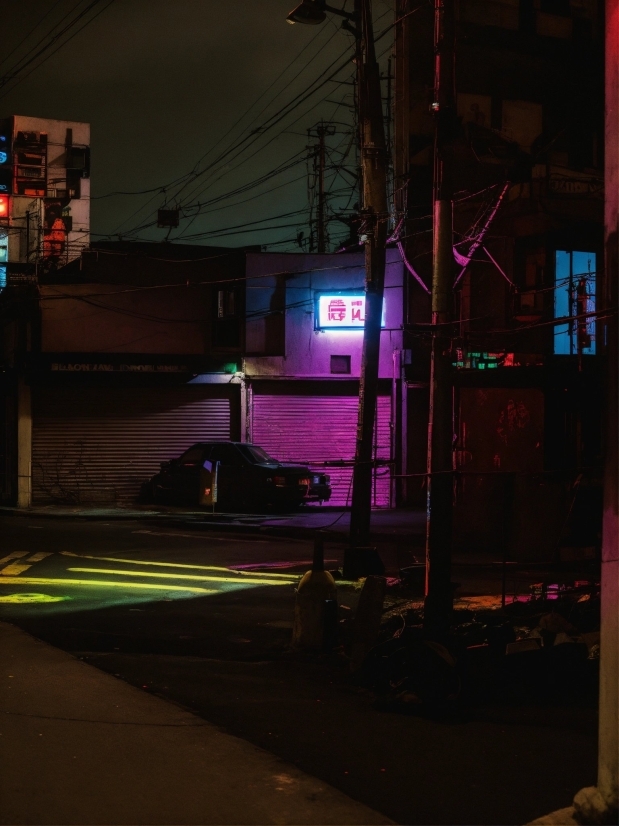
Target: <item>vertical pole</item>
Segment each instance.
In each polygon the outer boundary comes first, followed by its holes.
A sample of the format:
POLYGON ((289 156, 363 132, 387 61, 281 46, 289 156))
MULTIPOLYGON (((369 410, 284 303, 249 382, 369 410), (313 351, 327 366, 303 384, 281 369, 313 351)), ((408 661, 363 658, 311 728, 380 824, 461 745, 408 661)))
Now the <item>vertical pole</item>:
POLYGON ((453 479, 452 458, 453 426, 452 422, 451 333, 454 270, 453 241, 452 190, 450 151, 454 113, 453 60, 454 0, 435 0, 435 27, 434 34, 435 56, 435 87, 432 107, 435 117, 435 132, 433 194, 432 344, 431 349, 427 468, 426 593, 424 617, 426 628, 442 633, 449 625, 453 603, 451 584, 451 551, 453 479))
POLYGON ((358 59, 362 135, 363 211, 365 234, 365 320, 359 393, 359 404, 355 459, 353 475, 350 532, 351 549, 348 555, 348 573, 355 567, 354 548, 369 544, 372 485, 372 450, 377 399, 382 310, 383 302, 388 212, 386 185, 386 153, 379 70, 375 54, 370 0, 356 0, 355 8, 359 13, 359 24, 361 28, 361 55, 358 59))
POLYGON ((318 253, 326 254, 325 210, 325 182, 324 178, 325 172, 325 137, 326 131, 322 121, 317 128, 319 141, 318 150, 318 195, 317 218, 318 253))
POLYGON ((31 400, 31 388, 21 376, 18 380, 17 395, 17 508, 29 508, 31 504, 31 475, 32 453, 32 423, 31 400))
POLYGON ((25 260, 28 264, 30 257, 30 212, 28 209, 25 214, 26 222, 26 241, 25 260))
POLYGON ((619 423, 618 411, 619 399, 619 341, 617 315, 617 303, 619 299, 619 0, 606 0, 606 96, 605 153, 605 257, 600 309, 608 311, 608 316, 597 324, 600 335, 600 348, 606 359, 605 457, 601 581, 601 617, 598 764, 597 786, 583 789, 574 797, 574 806, 579 822, 592 823, 617 823, 619 792, 619 680, 618 665, 619 643, 619 496, 618 481, 619 447, 618 441, 619 423))

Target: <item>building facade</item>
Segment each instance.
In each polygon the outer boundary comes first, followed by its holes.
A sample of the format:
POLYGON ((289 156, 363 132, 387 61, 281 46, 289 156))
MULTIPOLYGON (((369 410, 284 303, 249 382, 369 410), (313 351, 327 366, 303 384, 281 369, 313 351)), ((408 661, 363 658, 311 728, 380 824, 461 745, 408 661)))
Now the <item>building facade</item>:
POLYGON ((0 120, 0 289, 11 279, 27 278, 36 264, 39 271, 58 268, 79 257, 90 242, 90 126, 86 123, 38 118, 14 115, 0 120))
MULTIPOLYGON (((554 553, 560 545, 597 543, 596 528, 586 537, 572 537, 565 521, 576 500, 595 502, 600 466, 601 366, 604 350, 605 321, 598 316, 603 226, 603 33, 598 4, 592 0, 468 0, 445 7, 453 19, 454 107, 439 114, 449 128, 445 155, 453 190, 454 266, 452 359, 454 396, 454 467, 460 471, 457 492, 457 540, 472 547, 505 545, 506 513, 513 542, 523 545, 528 539, 532 553, 554 553)), ((400 0, 396 15, 395 173, 396 210, 403 220, 401 233, 408 261, 418 279, 409 274, 410 300, 406 346, 413 350, 409 411, 416 421, 427 419, 427 389, 429 298, 423 284, 430 285, 432 261, 431 228, 435 114, 432 109, 434 80, 433 9, 400 0)), ((425 470, 425 442, 415 437, 422 430, 409 424, 409 467, 425 470)), ((425 495, 423 481, 410 480, 409 501, 421 503, 425 495)))
MULTIPOLYGON (((333 490, 331 505, 349 506, 356 435, 364 316, 364 258, 362 253, 326 255, 248 253, 247 262, 244 378, 247 388, 244 439, 257 443, 280 460, 309 462, 311 468, 329 473, 333 490)), ((403 472, 402 447, 405 436, 406 412, 402 394, 402 371, 408 355, 403 351, 403 265, 397 249, 387 253, 383 326, 379 371, 379 394, 376 414, 373 507, 387 507, 401 500, 399 478, 403 472)))
POLYGON ((125 506, 136 500, 141 482, 157 471, 160 463, 177 455, 198 440, 240 439, 240 372, 243 343, 244 251, 158 244, 130 244, 122 243, 96 244, 64 268, 50 270, 39 268, 28 282, 10 282, 0 295, 0 308, 3 331, 0 382, 0 499, 26 507, 32 504, 79 504, 125 506))

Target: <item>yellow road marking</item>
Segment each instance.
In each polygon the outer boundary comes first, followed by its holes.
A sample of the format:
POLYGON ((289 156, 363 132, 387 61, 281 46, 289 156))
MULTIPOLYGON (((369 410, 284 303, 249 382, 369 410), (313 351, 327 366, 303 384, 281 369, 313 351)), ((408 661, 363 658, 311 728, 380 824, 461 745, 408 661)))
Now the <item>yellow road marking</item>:
POLYGON ((14 559, 22 558, 28 555, 28 552, 14 552, 0 559, 0 565, 1 565, 14 559))
POLYGON ((24 564, 10 564, 0 571, 0 576, 16 576, 20 574, 31 567, 30 564, 22 565, 24 564))
MULTIPOLYGON (((71 572, 88 573, 97 573, 139 577, 151 577, 171 579, 177 579, 220 582, 243 584, 240 579, 229 577, 223 577, 183 574, 169 574, 105 569, 76 567, 67 569, 71 572)), ((293 583, 282 581, 277 581, 262 579, 253 579, 245 582, 249 584, 282 585, 288 585, 293 583)))
POLYGON ((62 586, 71 585, 82 585, 100 587, 116 587, 132 589, 173 591, 196 592, 194 593, 207 594, 218 593, 216 589, 208 589, 197 586, 189 586, 185 587, 181 586, 136 583, 130 582, 128 583, 116 581, 72 579, 25 577, 6 577, 1 584, 10 583, 20 585, 26 584, 41 585, 58 585, 62 586))
POLYGON ((28 558, 28 563, 35 563, 53 554, 49 552, 37 552, 28 558))
POLYGON ((297 581, 303 574, 283 574, 264 572, 243 571, 219 566, 209 566, 190 564, 136 560, 117 558, 112 558, 89 555, 77 554, 65 551, 60 554, 71 557, 113 562, 136 565, 166 567, 219 571, 240 576, 254 577, 259 576, 263 579, 269 577, 275 579, 284 579, 290 581, 297 581))

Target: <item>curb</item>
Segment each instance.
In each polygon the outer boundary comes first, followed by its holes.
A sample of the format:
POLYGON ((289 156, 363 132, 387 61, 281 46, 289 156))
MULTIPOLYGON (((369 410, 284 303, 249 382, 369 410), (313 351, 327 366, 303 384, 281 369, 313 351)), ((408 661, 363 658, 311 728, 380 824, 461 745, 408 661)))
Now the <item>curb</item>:
MULTIPOLYGON (((4 515, 19 518, 62 519, 92 521, 128 521, 144 519, 161 519, 198 530, 209 530, 226 531, 247 534, 251 533, 283 538, 313 540, 317 531, 321 531, 327 541, 345 544, 348 540, 348 531, 332 531, 325 527, 318 526, 314 527, 288 525, 284 526, 272 525, 250 524, 231 520, 219 521, 211 521, 205 518, 206 514, 195 512, 180 513, 176 512, 146 510, 133 510, 125 512, 98 513, 78 511, 73 512, 24 509, 13 507, 0 507, 0 516, 4 515)), ((403 541, 408 543, 423 542, 423 534, 414 532, 406 533, 393 533, 381 531, 371 533, 371 542, 403 541)))

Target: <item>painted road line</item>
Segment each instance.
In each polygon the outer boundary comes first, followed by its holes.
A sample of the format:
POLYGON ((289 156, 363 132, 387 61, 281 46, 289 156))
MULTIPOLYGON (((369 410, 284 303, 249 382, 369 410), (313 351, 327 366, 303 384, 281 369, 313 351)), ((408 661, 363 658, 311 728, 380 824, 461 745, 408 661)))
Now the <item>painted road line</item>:
POLYGON ((215 589, 209 589, 191 585, 185 586, 152 584, 86 579, 73 579, 26 577, 8 577, 0 581, 2 585, 6 584, 23 585, 27 584, 34 585, 77 586, 105 587, 148 590, 171 591, 205 594, 211 594, 220 593, 215 589))
POLYGON ((14 552, 0 559, 0 565, 4 564, 12 560, 22 558, 28 555, 29 552, 14 552))
MULTIPOLYGON (((207 539, 204 535, 188 534, 172 532, 161 532, 144 529, 132 531, 132 534, 139 534, 156 536, 175 537, 198 539, 203 541, 207 539)), ((261 540, 257 539, 253 540, 235 538, 233 541, 226 537, 218 537, 208 536, 209 541, 233 542, 237 543, 237 542, 257 544, 266 544, 269 540, 261 540)))
POLYGON ((261 572, 257 573, 253 571, 237 570, 233 567, 229 568, 220 566, 210 566, 190 564, 136 560, 121 558, 111 558, 99 556, 76 554, 72 552, 61 552, 62 555, 81 559, 88 559, 100 561, 107 561, 125 564, 148 566, 167 567, 198 570, 219 571, 223 573, 234 574, 241 576, 254 577, 260 575, 264 578, 271 577, 274 579, 284 579, 293 582, 298 580, 302 574, 284 574, 265 572, 261 572))
POLYGON ((241 580, 235 577, 224 577, 184 574, 155 573, 140 571, 132 571, 74 567, 67 570, 73 573, 91 573, 138 577, 192 580, 193 581, 203 581, 255 585, 292 585, 293 583, 288 581, 284 581, 261 579, 241 580))
POLYGON ((38 552, 30 556, 27 561, 32 564, 40 561, 47 557, 51 556, 53 554, 50 552, 38 552))
POLYGON ((11 564, 0 570, 0 576, 16 576, 20 575, 23 571, 28 570, 31 566, 28 564, 11 564))

